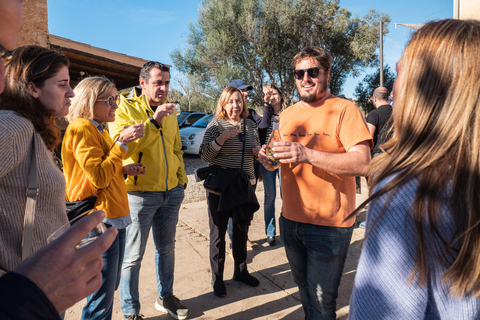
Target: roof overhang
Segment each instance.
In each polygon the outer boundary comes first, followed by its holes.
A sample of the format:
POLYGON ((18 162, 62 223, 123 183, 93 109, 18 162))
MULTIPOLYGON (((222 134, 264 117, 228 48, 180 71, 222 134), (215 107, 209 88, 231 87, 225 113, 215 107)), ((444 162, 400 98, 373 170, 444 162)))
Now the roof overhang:
POLYGON ((50 34, 49 39, 51 49, 61 52, 69 58, 71 64, 69 69, 72 87, 76 85, 81 79, 87 76, 103 75, 114 81, 118 89, 123 89, 135 86, 139 84, 138 78, 142 65, 149 61, 143 59, 95 47, 82 43, 50 34))

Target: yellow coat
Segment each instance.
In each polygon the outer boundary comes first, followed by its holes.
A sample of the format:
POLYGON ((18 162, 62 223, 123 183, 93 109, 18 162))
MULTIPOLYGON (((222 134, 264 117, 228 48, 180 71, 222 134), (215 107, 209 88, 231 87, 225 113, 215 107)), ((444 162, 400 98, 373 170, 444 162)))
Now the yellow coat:
POLYGON ((103 188, 94 209, 106 211, 106 218, 111 219, 128 215, 129 211, 127 192, 123 172, 123 159, 127 152, 123 147, 113 141, 106 130, 102 133, 87 119, 79 118, 71 122, 68 126, 62 143, 62 155, 64 174, 66 182, 66 195, 67 201, 78 201, 91 196, 99 190, 103 188))
POLYGON ((139 119, 145 124, 145 136, 128 144, 129 150, 125 158, 124 164, 136 163, 141 162, 146 168, 146 175, 140 175, 135 181, 134 177, 129 176, 126 181, 128 191, 165 191, 173 189, 179 184, 186 185, 188 179, 184 169, 184 165, 182 147, 178 124, 177 120, 175 116, 168 116, 164 118, 159 130, 149 119, 154 113, 145 96, 142 95, 131 98, 126 98, 122 96, 119 107, 116 112, 116 117, 115 121, 109 124, 109 128, 111 136, 116 139, 124 127, 128 125, 127 121, 133 119, 139 119), (142 155, 140 162, 139 160, 140 154, 142 155))

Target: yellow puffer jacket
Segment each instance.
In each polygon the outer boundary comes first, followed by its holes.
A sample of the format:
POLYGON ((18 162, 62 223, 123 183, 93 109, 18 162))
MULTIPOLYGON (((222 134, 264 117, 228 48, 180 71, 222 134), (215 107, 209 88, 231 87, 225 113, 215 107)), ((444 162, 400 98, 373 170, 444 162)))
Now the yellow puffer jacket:
POLYGON ((133 142, 126 144, 129 150, 124 159, 124 165, 128 164, 141 162, 146 168, 146 175, 140 175, 137 177, 128 176, 126 183, 128 191, 165 191, 170 190, 180 184, 185 185, 188 180, 184 168, 182 147, 178 124, 177 120, 175 116, 166 116, 159 130, 149 119, 154 113, 147 100, 144 95, 137 96, 135 92, 127 94, 122 94, 120 105, 116 112, 116 117, 115 122, 109 124, 109 133, 115 141, 124 127, 128 125, 128 120, 142 120, 145 126, 145 136, 133 142))

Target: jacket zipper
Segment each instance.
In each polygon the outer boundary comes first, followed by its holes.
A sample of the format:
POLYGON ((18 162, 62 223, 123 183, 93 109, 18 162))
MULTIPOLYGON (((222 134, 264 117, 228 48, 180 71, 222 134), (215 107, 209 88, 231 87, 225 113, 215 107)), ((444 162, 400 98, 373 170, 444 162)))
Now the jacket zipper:
MULTIPOLYGON (((163 134, 163 130, 160 130, 160 132, 162 140, 162 144, 164 155, 166 167, 166 175, 165 180, 166 192, 168 192, 168 164, 165 147, 164 139, 163 134)), ((148 106, 149 106, 148 102, 146 100, 145 96, 143 96, 145 104, 148 106)), ((146 109, 147 115, 149 117, 150 117, 150 113, 148 109, 146 109)))
POLYGON ((163 150, 165 159, 166 169, 166 175, 165 180, 166 192, 168 192, 168 163, 166 153, 164 139, 163 134, 163 130, 161 130, 160 133, 161 134, 163 150))

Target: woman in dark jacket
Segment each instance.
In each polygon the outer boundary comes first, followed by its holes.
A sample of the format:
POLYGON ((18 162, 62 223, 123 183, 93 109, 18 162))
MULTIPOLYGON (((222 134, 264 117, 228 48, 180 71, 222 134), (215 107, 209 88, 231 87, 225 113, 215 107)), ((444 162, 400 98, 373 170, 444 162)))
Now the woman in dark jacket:
MULTIPOLYGON (((252 121, 246 118, 248 111, 240 91, 234 87, 227 87, 223 92, 217 105, 216 115, 207 127, 203 141, 200 147, 200 155, 203 161, 224 168, 237 169, 241 167, 246 174, 247 181, 245 193, 251 194, 255 179, 253 163, 254 163, 254 149, 260 145, 256 126, 252 121), (244 149, 242 166, 242 158, 242 149, 244 149)), ((251 219, 238 219, 235 209, 221 210, 222 198, 235 198, 235 194, 228 194, 228 191, 238 193, 232 188, 220 196, 207 191, 207 197, 210 231, 210 260, 212 272, 212 285, 216 296, 222 297, 226 295, 226 289, 223 279, 225 256, 225 235, 227 228, 228 218, 233 216, 233 225, 232 250, 235 263, 234 280, 243 282, 254 287, 258 285, 259 281, 248 273, 246 260, 247 256, 247 249, 246 244, 249 224, 255 210, 251 211, 251 219)))

